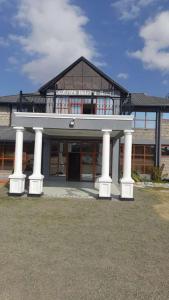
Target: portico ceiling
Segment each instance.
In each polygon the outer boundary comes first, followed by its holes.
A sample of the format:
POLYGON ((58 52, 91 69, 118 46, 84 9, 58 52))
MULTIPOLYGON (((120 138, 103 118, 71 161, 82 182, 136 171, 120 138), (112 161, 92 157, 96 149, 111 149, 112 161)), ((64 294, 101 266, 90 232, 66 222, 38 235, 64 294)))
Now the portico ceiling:
MULTIPOLYGON (((46 135, 52 137, 72 138, 102 138, 103 134, 104 133, 100 130, 78 130, 74 129, 70 130, 64 129, 47 129, 45 128, 43 132, 46 135)), ((110 135, 111 135, 112 139, 113 138, 117 136, 121 133, 124 134, 120 131, 112 131, 110 135)))

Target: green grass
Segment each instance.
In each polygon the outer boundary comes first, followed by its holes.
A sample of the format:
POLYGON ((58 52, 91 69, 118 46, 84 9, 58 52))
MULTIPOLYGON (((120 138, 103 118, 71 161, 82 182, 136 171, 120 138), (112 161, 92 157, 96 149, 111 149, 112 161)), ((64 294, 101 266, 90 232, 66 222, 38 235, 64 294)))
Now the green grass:
POLYGON ((150 299, 169 300, 169 220, 164 213, 169 209, 168 192, 161 190, 152 190, 136 189, 135 194, 135 201, 131 202, 67 199, 23 198, 6 197, 5 189, 1 188, 0 211, 0 300, 25 300, 34 299, 51 300, 55 299, 60 300, 104 300, 150 299))

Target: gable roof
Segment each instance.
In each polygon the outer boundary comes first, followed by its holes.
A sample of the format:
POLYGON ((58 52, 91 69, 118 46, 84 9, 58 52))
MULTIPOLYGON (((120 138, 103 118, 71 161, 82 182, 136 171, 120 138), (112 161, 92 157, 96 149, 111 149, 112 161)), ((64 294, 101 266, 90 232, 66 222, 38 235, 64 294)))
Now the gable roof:
POLYGON ((93 64, 84 57, 82 56, 73 63, 63 71, 55 77, 49 81, 41 87, 40 86, 39 92, 41 93, 45 93, 47 89, 49 89, 51 87, 60 79, 68 72, 75 67, 78 63, 83 62, 84 62, 96 72, 106 80, 112 84, 116 87, 120 89, 124 94, 128 94, 130 92, 113 80, 107 75, 93 64))

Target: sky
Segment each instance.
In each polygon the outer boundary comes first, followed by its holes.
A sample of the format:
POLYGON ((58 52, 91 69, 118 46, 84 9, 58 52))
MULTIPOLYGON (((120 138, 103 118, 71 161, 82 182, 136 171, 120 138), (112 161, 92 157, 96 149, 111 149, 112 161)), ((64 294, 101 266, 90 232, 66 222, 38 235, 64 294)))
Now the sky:
POLYGON ((0 95, 10 95, 18 93, 21 89, 24 92, 32 92, 36 91, 46 82, 58 74, 78 58, 83 55, 112 78, 131 92, 143 92, 149 95, 160 96, 165 97, 169 92, 169 0, 48 0, 0 0, 0 95))

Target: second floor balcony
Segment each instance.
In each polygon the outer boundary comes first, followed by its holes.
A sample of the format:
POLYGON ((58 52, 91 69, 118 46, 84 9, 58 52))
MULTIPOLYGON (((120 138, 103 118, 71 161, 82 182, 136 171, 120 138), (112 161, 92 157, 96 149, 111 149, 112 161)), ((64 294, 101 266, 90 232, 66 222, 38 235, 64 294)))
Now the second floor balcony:
POLYGON ((55 93, 47 95, 35 94, 24 94, 21 91, 20 94, 17 110, 20 112, 30 112, 45 113, 68 114, 82 114, 105 115, 118 115, 126 113, 129 114, 131 111, 131 99, 130 95, 124 97, 111 95, 111 93, 103 93, 99 95, 97 93, 89 95, 73 95, 57 94, 55 93))

